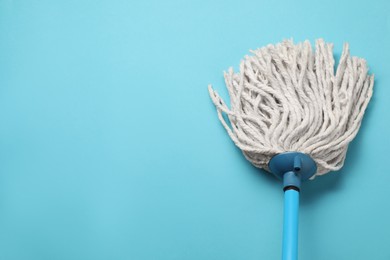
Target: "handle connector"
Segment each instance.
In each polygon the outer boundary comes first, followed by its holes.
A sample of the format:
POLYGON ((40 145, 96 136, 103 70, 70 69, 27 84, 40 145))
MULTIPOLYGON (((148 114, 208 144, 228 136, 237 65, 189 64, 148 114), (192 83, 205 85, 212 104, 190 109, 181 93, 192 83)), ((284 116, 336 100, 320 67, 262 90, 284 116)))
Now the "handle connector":
POLYGON ((277 177, 283 181, 284 190, 293 189, 299 191, 301 186, 301 182, 305 181, 312 177, 317 171, 317 167, 315 161, 308 155, 303 153, 297 152, 287 152, 278 154, 272 157, 268 165, 271 172, 277 177))

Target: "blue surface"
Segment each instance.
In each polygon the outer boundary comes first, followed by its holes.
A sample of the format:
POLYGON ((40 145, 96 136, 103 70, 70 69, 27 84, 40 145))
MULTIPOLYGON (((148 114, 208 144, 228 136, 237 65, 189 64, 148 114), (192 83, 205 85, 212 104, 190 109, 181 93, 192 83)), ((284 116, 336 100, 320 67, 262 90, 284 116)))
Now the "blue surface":
POLYGON ((389 194, 390 172, 388 165, 390 150, 390 99, 389 60, 390 32, 389 1, 234 1, 32 1, 0 0, 0 259, 8 260, 21 259, 121 259, 143 260, 202 259, 281 259, 283 196, 280 182, 251 166, 229 139, 217 119, 215 110, 208 96, 207 84, 211 83, 227 97, 221 72, 232 65, 237 67, 241 58, 251 49, 292 37, 297 41, 321 37, 335 43, 335 50, 338 57, 344 41, 350 42, 352 55, 365 57, 376 76, 375 92, 359 134, 350 147, 345 167, 340 171, 302 184, 299 241, 299 260, 360 259, 390 260, 390 211, 389 194))

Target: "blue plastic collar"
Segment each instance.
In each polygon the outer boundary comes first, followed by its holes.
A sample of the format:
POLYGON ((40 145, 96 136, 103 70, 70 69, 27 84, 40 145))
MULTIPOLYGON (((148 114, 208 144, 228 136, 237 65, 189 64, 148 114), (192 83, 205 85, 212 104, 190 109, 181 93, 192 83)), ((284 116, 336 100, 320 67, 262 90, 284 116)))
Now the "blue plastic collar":
POLYGON ((285 152, 272 157, 268 165, 271 172, 280 179, 284 180, 283 181, 284 188, 289 187, 295 187, 299 189, 301 185, 301 181, 306 181, 316 173, 317 169, 316 163, 314 161, 311 157, 303 153, 297 152, 285 152))

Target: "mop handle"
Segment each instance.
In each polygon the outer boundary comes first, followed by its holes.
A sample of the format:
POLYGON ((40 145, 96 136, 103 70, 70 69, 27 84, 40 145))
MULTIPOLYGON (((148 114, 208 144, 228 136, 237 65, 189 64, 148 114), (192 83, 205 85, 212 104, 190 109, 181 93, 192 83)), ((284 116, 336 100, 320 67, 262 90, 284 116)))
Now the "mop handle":
POLYGON ((293 189, 289 189, 285 191, 284 198, 284 215, 283 234, 282 260, 297 260, 298 254, 298 223, 299 201, 299 191, 293 189))
POLYGON ((284 200, 284 212, 282 260, 297 260, 298 256, 298 222, 299 200, 301 182, 307 180, 315 174, 317 169, 315 161, 308 155, 298 152, 286 152, 274 156, 268 164, 271 171, 274 175, 283 180, 284 200))

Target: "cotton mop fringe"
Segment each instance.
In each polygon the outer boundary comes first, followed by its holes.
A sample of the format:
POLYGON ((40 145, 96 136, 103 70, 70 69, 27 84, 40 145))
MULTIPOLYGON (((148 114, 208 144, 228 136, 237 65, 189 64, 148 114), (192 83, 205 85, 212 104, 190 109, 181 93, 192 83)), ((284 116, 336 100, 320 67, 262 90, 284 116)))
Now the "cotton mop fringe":
POLYGON ((270 45, 253 51, 241 61, 239 72, 235 73, 231 67, 224 75, 230 98, 230 109, 213 89, 209 85, 209 92, 212 100, 216 107, 219 119, 234 143, 240 148, 247 159, 255 166, 268 170, 267 163, 276 154, 289 151, 303 152, 311 156, 317 164, 318 169, 315 176, 338 170, 343 166, 348 146, 358 132, 366 108, 372 95, 374 76, 368 74, 368 68, 365 60, 357 57, 351 57, 349 53, 349 45, 345 44, 336 72, 334 70, 333 44, 319 39, 315 44, 314 53, 309 40, 295 45, 292 40, 287 40, 275 45, 270 45), (227 116, 229 123, 224 119, 223 112, 227 116))

